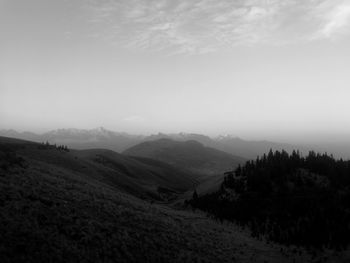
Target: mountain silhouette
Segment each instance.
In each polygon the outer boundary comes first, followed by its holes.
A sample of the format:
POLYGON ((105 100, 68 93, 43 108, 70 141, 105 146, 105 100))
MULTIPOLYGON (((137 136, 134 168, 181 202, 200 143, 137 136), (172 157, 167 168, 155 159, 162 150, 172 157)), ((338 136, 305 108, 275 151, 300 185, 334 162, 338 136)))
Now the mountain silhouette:
POLYGON ((143 142, 152 141, 160 139, 169 139, 182 142, 193 140, 205 145, 203 146, 214 148, 221 151, 248 159, 254 159, 258 156, 272 149, 279 150, 283 149, 289 151, 295 148, 300 148, 288 144, 265 141, 250 141, 231 136, 219 136, 211 138, 205 135, 193 133, 172 133, 168 134, 162 133, 154 134, 149 136, 141 135, 134 135, 123 132, 117 132, 108 130, 102 127, 88 130, 84 129, 62 129, 54 130, 41 134, 37 134, 30 132, 18 132, 14 130, 0 130, 0 136, 3 136, 39 142, 47 142, 66 145, 71 148, 78 149, 85 149, 98 148, 109 149, 118 152, 122 152, 133 146, 143 142))
POLYGON ((181 142, 169 139, 161 139, 157 140, 144 142, 130 148, 122 153, 129 156, 134 156, 145 157, 158 160, 167 163, 176 167, 180 167, 198 175, 198 176, 202 178, 209 175, 219 175, 245 161, 244 158, 226 153, 213 148, 207 147, 200 143, 194 140, 181 142))

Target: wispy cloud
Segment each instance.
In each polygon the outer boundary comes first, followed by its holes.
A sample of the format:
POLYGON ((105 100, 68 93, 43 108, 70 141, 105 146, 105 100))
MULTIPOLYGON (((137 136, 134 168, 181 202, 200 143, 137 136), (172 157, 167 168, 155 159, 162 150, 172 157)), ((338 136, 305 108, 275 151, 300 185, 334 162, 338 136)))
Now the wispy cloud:
POLYGON ((238 0, 234 1, 226 0, 187 0, 91 0, 89 8, 92 16, 91 21, 96 29, 94 35, 111 41, 115 44, 132 49, 163 51, 169 54, 198 54, 212 52, 222 49, 228 49, 234 46, 241 45, 269 44, 276 45, 300 41, 309 41, 313 38, 329 38, 342 31, 348 27, 350 15, 350 4, 348 0, 288 0, 284 1, 276 0, 238 0))
POLYGON ((350 34, 350 2, 347 0, 331 0, 333 1, 327 0, 329 1, 323 1, 319 4, 315 10, 316 11, 321 22, 321 26, 318 32, 316 32, 316 37, 321 38, 329 38, 333 39, 345 34, 350 34))

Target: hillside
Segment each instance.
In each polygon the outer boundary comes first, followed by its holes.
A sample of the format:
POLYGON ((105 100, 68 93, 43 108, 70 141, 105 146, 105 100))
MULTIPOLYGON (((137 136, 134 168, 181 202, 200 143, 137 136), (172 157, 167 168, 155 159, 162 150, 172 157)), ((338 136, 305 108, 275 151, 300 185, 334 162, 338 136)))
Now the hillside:
POLYGON ((174 195, 176 195, 192 188, 196 182, 192 174, 188 173, 164 163, 145 162, 116 153, 110 150, 99 149, 83 150, 71 150, 68 152, 58 150, 53 146, 47 146, 40 144, 2 137, 0 137, 0 144, 4 147, 18 145, 17 151, 21 156, 25 156, 27 162, 37 164, 43 167, 49 166, 48 170, 56 170, 59 172, 69 171, 74 177, 93 179, 109 185, 119 190, 144 198, 161 199, 160 194, 167 190, 174 195))
POLYGON ((219 190, 213 193, 203 195, 190 201, 192 205, 209 212, 219 218, 231 220, 247 226, 251 229, 253 235, 257 237, 264 236, 272 240, 289 245, 308 246, 341 250, 348 250, 350 243, 350 161, 337 160, 326 154, 317 154, 311 151, 307 156, 303 157, 297 152, 293 151, 291 155, 284 151, 270 152, 254 161, 250 161, 231 172, 227 173, 219 190))
MULTIPOLYGON (((232 224, 221 224, 199 213, 183 210, 175 210, 169 207, 143 200, 122 192, 111 181, 103 180, 104 174, 97 178, 93 167, 85 158, 89 159, 92 152, 80 152, 81 156, 73 157, 77 152, 62 152, 55 149, 40 149, 43 154, 37 152, 37 144, 4 138, 0 138, 0 262, 209 262, 311 262, 312 257, 303 249, 289 248, 251 238, 247 232, 232 224), (80 168, 83 164, 87 166, 84 170, 80 168)), ((331 256, 340 261, 344 258, 340 253, 331 256)), ((321 257, 313 257, 315 261, 321 257)))
POLYGON ((219 175, 228 170, 231 170, 240 163, 244 162, 245 159, 240 157, 231 155, 221 151, 212 148, 206 147, 196 141, 188 141, 184 142, 180 141, 176 141, 169 139, 159 139, 159 140, 144 142, 130 148, 123 152, 124 155, 132 156, 145 157, 158 160, 167 163, 176 167, 180 167, 198 175, 198 176, 202 178, 208 175, 219 175))

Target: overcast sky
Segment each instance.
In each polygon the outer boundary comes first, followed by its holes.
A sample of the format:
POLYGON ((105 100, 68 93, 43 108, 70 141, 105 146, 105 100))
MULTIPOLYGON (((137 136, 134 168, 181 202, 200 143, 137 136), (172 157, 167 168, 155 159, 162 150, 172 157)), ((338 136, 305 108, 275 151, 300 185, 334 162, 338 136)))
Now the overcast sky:
POLYGON ((350 0, 123 0, 0 0, 0 129, 11 129, 38 131, 60 128, 91 128, 103 126, 109 129, 134 133, 171 132, 194 132, 212 135, 221 134, 231 134, 250 139, 267 139, 286 140, 290 138, 312 138, 323 135, 350 135, 350 0))

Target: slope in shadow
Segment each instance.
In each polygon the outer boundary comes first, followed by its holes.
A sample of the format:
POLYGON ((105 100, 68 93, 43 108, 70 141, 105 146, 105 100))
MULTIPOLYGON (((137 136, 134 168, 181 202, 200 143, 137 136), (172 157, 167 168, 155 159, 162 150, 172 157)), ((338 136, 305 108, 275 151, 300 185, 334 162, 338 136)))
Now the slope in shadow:
POLYGON ((184 169, 196 175, 199 180, 203 179, 205 176, 221 174, 228 170, 230 170, 235 167, 240 163, 243 163, 246 159, 236 156, 208 147, 203 146, 202 144, 196 141, 185 141, 187 142, 176 141, 169 139, 159 139, 159 140, 144 142, 130 148, 123 152, 123 154, 130 156, 146 157, 164 162, 176 167, 184 169))

